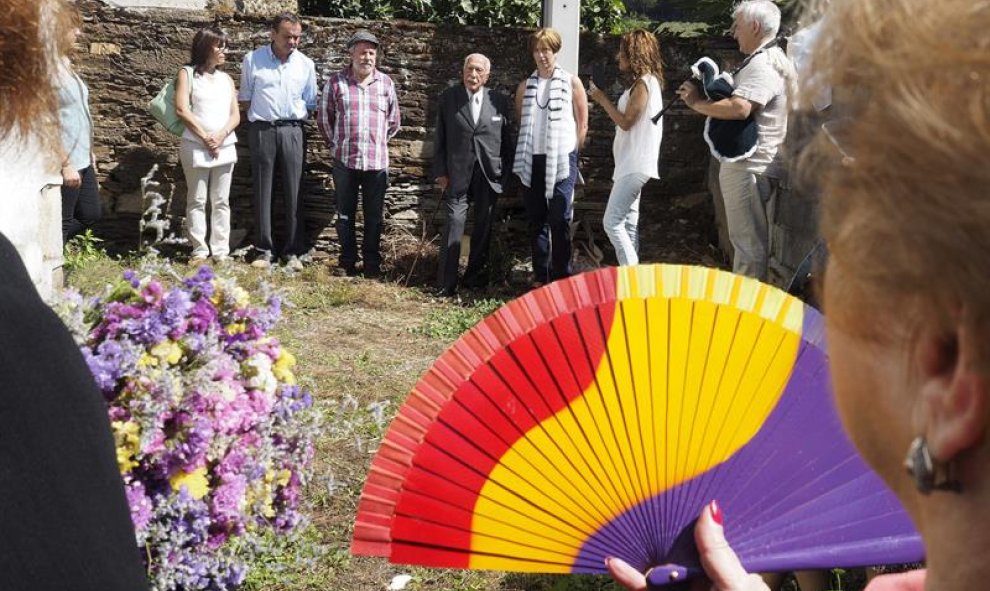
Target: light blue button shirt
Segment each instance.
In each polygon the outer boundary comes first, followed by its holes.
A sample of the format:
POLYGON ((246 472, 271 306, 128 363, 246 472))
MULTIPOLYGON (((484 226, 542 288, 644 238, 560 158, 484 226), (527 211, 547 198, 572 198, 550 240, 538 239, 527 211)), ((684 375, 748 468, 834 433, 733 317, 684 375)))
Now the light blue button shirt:
POLYGON ((315 66, 313 61, 297 50, 291 52, 288 59, 284 63, 276 57, 270 44, 246 54, 242 62, 241 79, 238 101, 251 103, 247 113, 249 121, 305 120, 311 111, 315 110, 317 92, 315 66))
POLYGON ((91 163, 92 137, 92 119, 89 107, 89 92, 87 86, 68 64, 64 64, 59 71, 58 95, 62 145, 70 165, 76 170, 86 169, 91 163))

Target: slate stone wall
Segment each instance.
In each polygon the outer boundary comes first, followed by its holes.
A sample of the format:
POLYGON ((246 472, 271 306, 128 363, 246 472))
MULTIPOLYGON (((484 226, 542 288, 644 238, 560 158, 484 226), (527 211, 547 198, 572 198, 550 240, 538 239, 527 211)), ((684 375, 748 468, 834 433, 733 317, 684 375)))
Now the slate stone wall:
MULTIPOLYGON (((230 35, 227 72, 238 80, 243 53, 270 41, 265 18, 205 10, 133 10, 109 7, 98 0, 80 0, 86 22, 80 44, 84 51, 74 59, 78 70, 90 86, 92 111, 95 121, 95 144, 106 215, 98 231, 110 241, 125 248, 137 243, 137 218, 141 210, 139 181, 157 162, 165 189, 174 186, 173 212, 183 212, 185 185, 178 159, 178 142, 146 114, 145 105, 187 58, 191 37, 199 27, 217 23, 230 35)), ((526 48, 527 29, 494 29, 405 22, 358 22, 324 18, 305 18, 303 52, 316 61, 320 87, 329 75, 346 65, 345 42, 357 28, 370 28, 383 42, 380 65, 397 83, 403 126, 390 145, 391 179, 386 201, 387 223, 420 229, 425 220, 428 230, 438 225, 438 195, 428 177, 435 115, 435 97, 446 87, 459 81, 463 56, 476 51, 487 54, 494 62, 490 86, 511 96, 517 83, 534 68, 526 48)), ((704 192, 709 157, 701 135, 703 120, 678 104, 665 115, 660 181, 647 184, 644 198, 660 198, 704 192)), ((314 125, 309 124, 308 163, 303 182, 303 197, 309 241, 323 252, 336 249, 331 158, 314 125)), ((586 183, 577 196, 576 217, 599 227, 611 184, 613 126, 601 109, 592 105, 589 141, 581 156, 581 171, 586 183)), ((688 65, 703 54, 722 60, 732 58, 735 46, 725 40, 680 41, 662 40, 668 83, 664 95, 669 102, 677 85, 688 76, 688 65)), ((234 239, 249 244, 253 232, 251 176, 246 130, 240 129, 239 160, 231 192, 234 239)), ((616 99, 622 90, 614 61, 619 39, 585 34, 581 41, 582 68, 605 67, 609 93, 616 99)), ((512 187, 499 203, 511 229, 521 232, 524 217, 517 187, 512 187)))

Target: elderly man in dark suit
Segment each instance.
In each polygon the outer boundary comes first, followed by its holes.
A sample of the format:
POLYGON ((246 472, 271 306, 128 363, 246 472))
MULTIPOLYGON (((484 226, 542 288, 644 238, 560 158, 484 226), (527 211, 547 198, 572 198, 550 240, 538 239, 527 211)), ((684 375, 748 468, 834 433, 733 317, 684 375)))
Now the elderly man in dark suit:
POLYGON ((462 284, 467 287, 482 287, 488 283, 486 266, 491 234, 492 217, 497 194, 501 193, 504 167, 512 162, 509 135, 509 103, 505 97, 485 87, 490 73, 490 60, 482 54, 471 54, 465 59, 463 69, 463 84, 449 88, 440 95, 433 167, 437 185, 443 190, 446 215, 446 228, 441 242, 438 275, 438 288, 442 296, 453 296, 457 292, 459 256, 469 204, 474 206, 474 228, 471 235, 470 254, 462 284))

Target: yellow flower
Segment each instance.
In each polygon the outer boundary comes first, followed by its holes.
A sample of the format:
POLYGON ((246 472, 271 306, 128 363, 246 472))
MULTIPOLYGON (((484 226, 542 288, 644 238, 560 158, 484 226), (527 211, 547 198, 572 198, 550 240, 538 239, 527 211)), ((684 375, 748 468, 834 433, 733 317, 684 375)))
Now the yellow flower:
POLYGON ((276 514, 273 504, 273 489, 271 482, 273 475, 272 471, 268 470, 263 481, 255 484, 252 488, 246 491, 245 499, 248 505, 261 515, 268 518, 273 518, 276 514))
POLYGON ((209 483, 206 474, 206 467, 201 467, 190 473, 181 470, 170 478, 170 482, 171 486, 174 491, 178 491, 185 486, 189 494, 195 499, 202 499, 209 491, 209 483))
POLYGON ((238 323, 232 323, 226 327, 226 332, 230 335, 234 335, 242 333, 246 330, 246 324, 242 322, 238 323))
POLYGON ((182 357, 183 352, 181 346, 176 342, 172 340, 168 340, 154 346, 151 350, 151 354, 161 360, 167 361, 168 364, 174 365, 178 364, 182 357))
POLYGON ((152 355, 147 352, 143 352, 137 363, 138 367, 144 368, 145 367, 156 367, 159 365, 159 361, 158 357, 152 355))
POLYGON ((129 473, 132 469, 138 466, 138 462, 134 460, 135 455, 140 451, 140 429, 138 425, 131 421, 112 421, 112 427, 116 450, 116 456, 119 470, 123 474, 129 473))
POLYGON ((292 369, 296 364, 296 358, 290 352, 285 349, 281 349, 280 354, 272 368, 274 376, 280 381, 293 386, 296 382, 292 369))
POLYGON ((250 303, 250 296, 248 292, 243 288, 239 286, 235 286, 233 290, 233 294, 234 300, 237 306, 241 308, 247 307, 250 303))

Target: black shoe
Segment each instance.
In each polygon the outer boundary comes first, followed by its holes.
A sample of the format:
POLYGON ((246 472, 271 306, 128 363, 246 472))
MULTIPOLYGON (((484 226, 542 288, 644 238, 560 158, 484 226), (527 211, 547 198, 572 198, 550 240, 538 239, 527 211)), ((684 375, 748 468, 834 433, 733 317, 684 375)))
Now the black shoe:
POLYGON ((331 272, 332 275, 338 277, 355 277, 359 274, 357 270, 355 265, 339 265, 333 268, 331 272))
POLYGON ((466 277, 460 282, 467 289, 478 290, 486 289, 488 286, 488 282, 483 276, 474 276, 466 277))
POLYGON ((457 293, 456 288, 450 287, 442 287, 434 289, 433 293, 434 297, 441 298, 452 298, 456 297, 457 293))
POLYGON ((382 273, 379 267, 366 267, 363 271, 363 276, 368 279, 378 279, 382 277, 382 273))

